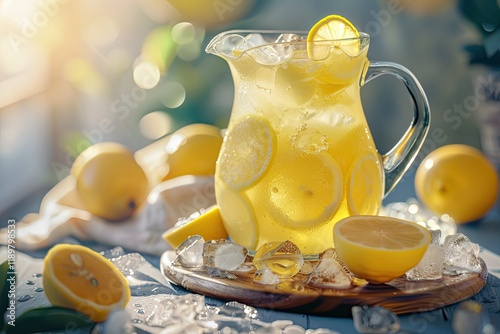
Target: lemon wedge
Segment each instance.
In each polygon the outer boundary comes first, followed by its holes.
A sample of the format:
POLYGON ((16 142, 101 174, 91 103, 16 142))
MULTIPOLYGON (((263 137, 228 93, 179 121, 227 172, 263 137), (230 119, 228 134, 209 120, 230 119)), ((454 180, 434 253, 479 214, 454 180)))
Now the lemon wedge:
POLYGON ((175 249, 184 241, 189 237, 195 235, 200 235, 206 240, 226 239, 228 235, 223 225, 218 206, 215 205, 207 209, 204 213, 182 225, 173 227, 169 229, 163 234, 163 238, 175 249))
POLYGON ((425 228, 413 222, 391 217, 360 215, 348 217, 338 222, 334 228, 334 243, 337 254, 346 266, 356 277, 364 279, 372 283, 381 284, 401 276, 410 269, 417 265, 423 256, 431 240, 430 232, 425 228))

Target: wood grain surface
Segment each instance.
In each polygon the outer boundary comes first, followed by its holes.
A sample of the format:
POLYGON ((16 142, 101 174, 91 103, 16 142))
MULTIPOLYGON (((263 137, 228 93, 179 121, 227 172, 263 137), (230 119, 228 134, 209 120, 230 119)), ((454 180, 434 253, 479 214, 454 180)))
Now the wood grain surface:
POLYGON ((160 264, 162 273, 167 279, 191 292, 229 301, 237 301, 246 305, 303 314, 328 316, 351 317, 351 308, 356 305, 381 306, 391 310, 397 314, 402 314, 427 311, 437 309, 464 300, 478 293, 486 283, 487 275, 486 266, 483 261, 483 269, 481 273, 470 273, 454 276, 444 275, 440 281, 409 281, 402 277, 380 285, 367 284, 346 289, 327 289, 311 286, 306 283, 307 275, 298 274, 292 279, 281 280, 278 285, 261 285, 253 282, 253 271, 245 272, 232 272, 238 277, 234 279, 211 277, 203 270, 194 270, 171 263, 176 253, 168 250, 161 258, 160 264))

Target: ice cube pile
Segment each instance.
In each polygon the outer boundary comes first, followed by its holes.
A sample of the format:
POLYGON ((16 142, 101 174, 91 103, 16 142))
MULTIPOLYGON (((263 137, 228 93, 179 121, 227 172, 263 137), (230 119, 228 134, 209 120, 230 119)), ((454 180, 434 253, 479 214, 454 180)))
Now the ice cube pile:
MULTIPOLYGON (((255 283, 263 285, 276 285, 294 279, 306 285, 328 289, 348 289, 354 286, 366 285, 366 281, 355 278, 337 257, 335 249, 331 248, 326 250, 317 258, 305 260, 298 247, 290 241, 280 242, 270 242, 261 246, 253 256, 248 253, 247 249, 228 240, 216 240, 206 241, 200 236, 196 235, 188 238, 176 249, 176 257, 175 262, 186 268, 193 268, 206 271, 210 276, 234 279, 242 272, 253 272, 253 278, 255 283)), ((418 265, 407 272, 405 276, 407 280, 418 281, 439 280, 445 275, 453 276, 468 273, 480 273, 483 269, 482 263, 479 257, 479 246, 473 243, 464 235, 456 232, 456 226, 453 220, 448 216, 437 217, 422 209, 416 200, 411 199, 406 202, 391 203, 384 207, 382 211, 384 215, 415 221, 431 230, 432 240, 426 252, 418 265)))
POLYGON ((217 306, 207 304, 203 295, 187 294, 185 295, 160 295, 151 300, 151 297, 135 300, 133 307, 135 311, 129 321, 133 326, 154 333, 164 334, 219 333, 292 334, 338 334, 338 332, 324 328, 314 329, 306 329, 288 320, 279 320, 272 322, 265 322, 259 319, 259 314, 258 310, 250 306, 233 301, 217 306))
POLYGON ((236 58, 241 54, 245 52, 260 64, 265 65, 276 65, 285 62, 291 57, 296 45, 292 43, 304 40, 304 37, 291 33, 281 34, 271 41, 268 34, 267 40, 262 34, 254 33, 243 35, 234 33, 223 37, 214 44, 215 52, 229 58, 236 58))

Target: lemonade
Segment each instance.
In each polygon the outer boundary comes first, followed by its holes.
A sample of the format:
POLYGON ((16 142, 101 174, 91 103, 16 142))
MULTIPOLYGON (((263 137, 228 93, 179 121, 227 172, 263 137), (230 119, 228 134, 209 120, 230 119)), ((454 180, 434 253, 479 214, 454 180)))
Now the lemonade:
POLYGON ((237 72, 244 84, 238 87, 246 92, 237 93, 224 145, 220 154, 216 171, 216 197, 225 226, 233 241, 255 251, 263 243, 279 240, 290 240, 298 245, 305 254, 319 253, 333 244, 332 225, 341 218, 354 214, 377 214, 383 195, 383 174, 379 155, 376 150, 365 119, 359 97, 359 72, 349 81, 343 80, 339 83, 323 81, 330 66, 335 66, 335 58, 344 58, 360 71, 362 67, 357 65, 366 62, 366 47, 353 57, 344 52, 342 57, 334 53, 324 60, 315 60, 308 58, 304 43, 297 43, 288 60, 275 64, 264 64, 251 53, 244 53, 231 63, 233 72, 237 72))
POLYGON ((235 85, 235 94, 231 116, 218 159, 215 174, 215 192, 222 220, 230 238, 252 252, 265 243, 288 240, 297 245, 304 254, 319 254, 334 244, 333 227, 342 218, 358 214, 373 215, 378 213, 382 199, 400 179, 418 152, 427 132, 429 116, 427 102, 412 74, 399 65, 387 63, 370 64, 367 58, 369 36, 356 30, 352 24, 340 16, 332 15, 320 21, 308 32, 294 32, 230 31, 219 34, 208 45, 206 51, 221 57, 229 63, 235 85), (407 87, 415 103, 414 119, 409 129, 392 151, 382 157, 377 151, 365 118, 360 97, 360 88, 364 82, 386 73, 397 76, 407 87))

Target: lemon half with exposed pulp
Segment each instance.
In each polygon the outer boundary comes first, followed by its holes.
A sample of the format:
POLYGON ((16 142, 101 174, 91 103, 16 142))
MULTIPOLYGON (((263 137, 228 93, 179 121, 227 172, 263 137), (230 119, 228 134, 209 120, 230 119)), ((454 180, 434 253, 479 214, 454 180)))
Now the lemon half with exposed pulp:
POLYGON ((84 246, 67 244, 58 244, 49 250, 44 260, 43 285, 45 293, 51 304, 74 309, 86 315, 94 321, 99 322, 104 321, 112 310, 125 307, 130 298, 130 290, 126 279, 120 271, 107 259, 100 254, 84 246))
POLYGON ((356 277, 364 279, 369 282, 378 284, 387 282, 404 274, 410 269, 417 265, 423 256, 431 240, 430 232, 425 228, 413 222, 391 217, 360 215, 345 218, 337 223, 334 228, 334 243, 337 254, 346 266, 356 277))

